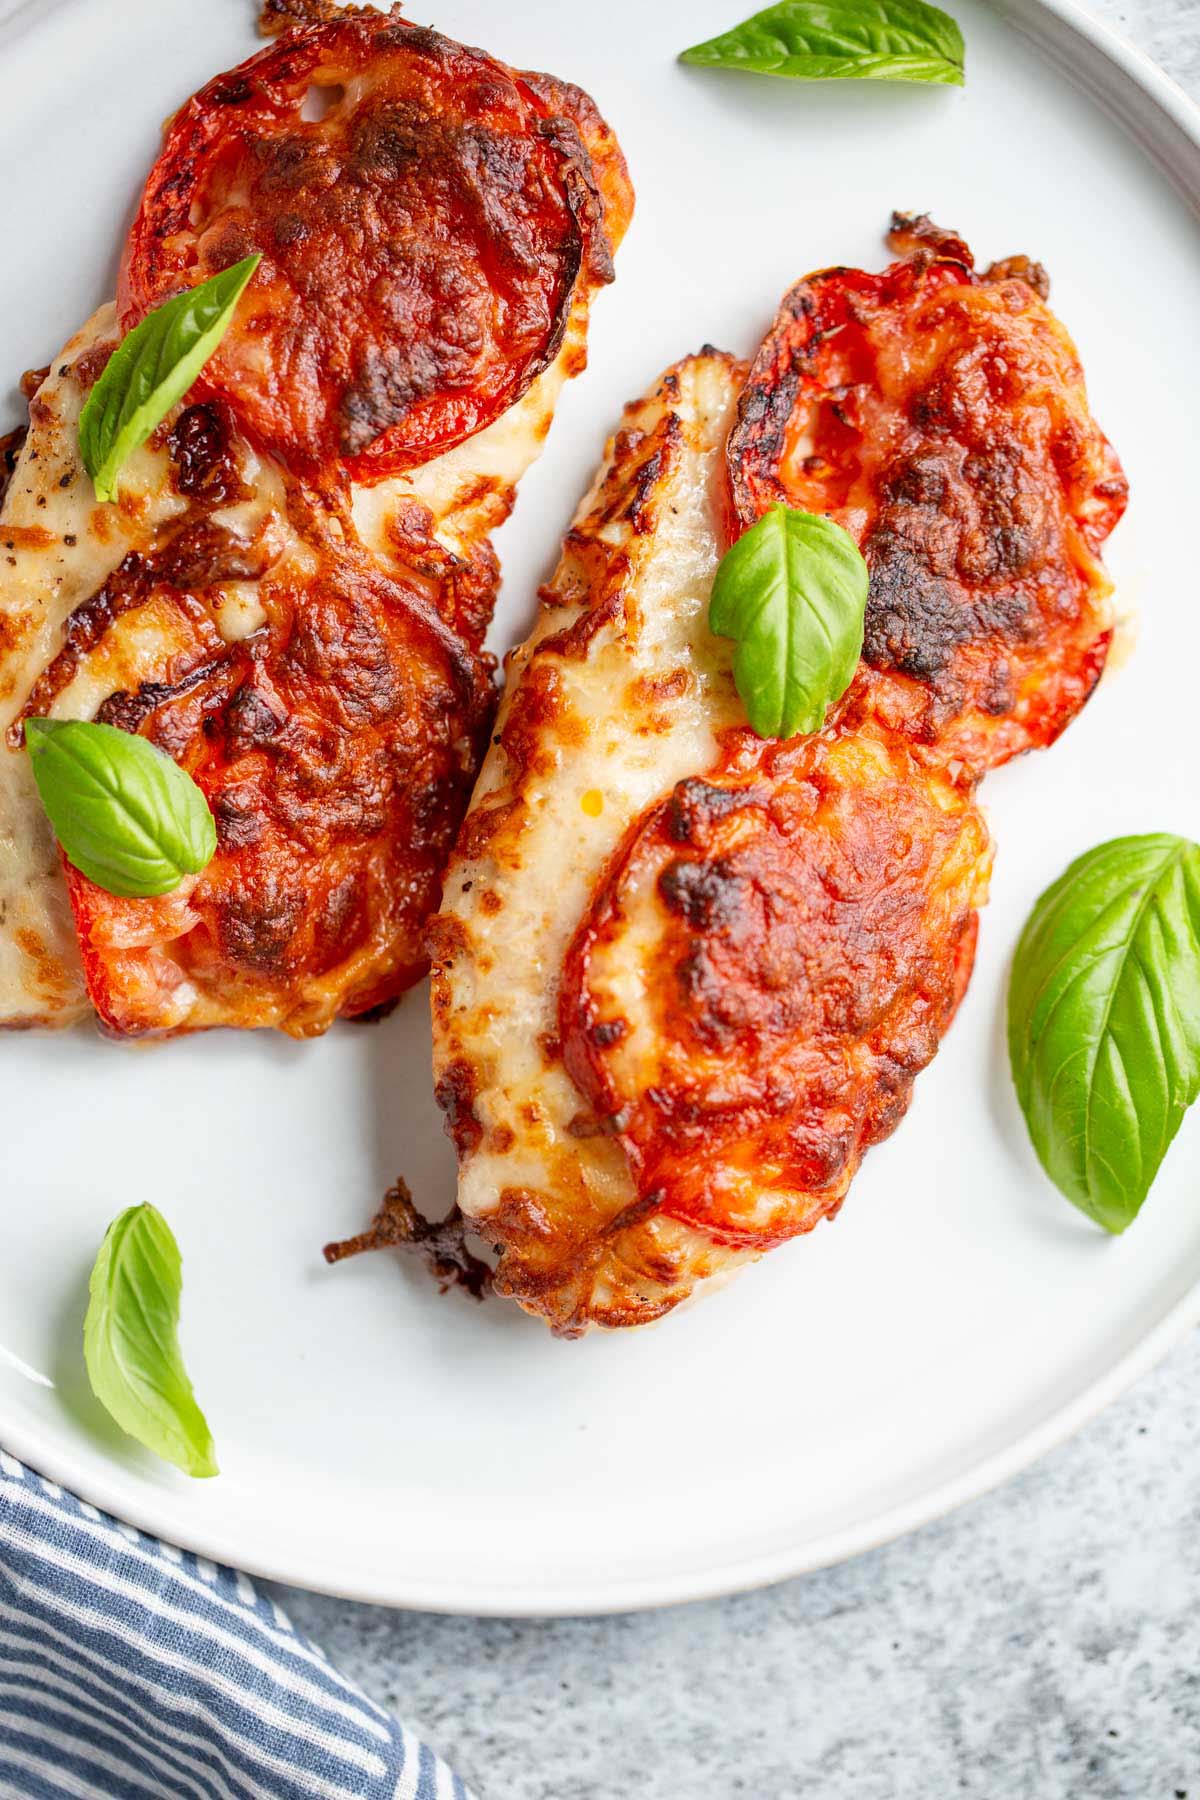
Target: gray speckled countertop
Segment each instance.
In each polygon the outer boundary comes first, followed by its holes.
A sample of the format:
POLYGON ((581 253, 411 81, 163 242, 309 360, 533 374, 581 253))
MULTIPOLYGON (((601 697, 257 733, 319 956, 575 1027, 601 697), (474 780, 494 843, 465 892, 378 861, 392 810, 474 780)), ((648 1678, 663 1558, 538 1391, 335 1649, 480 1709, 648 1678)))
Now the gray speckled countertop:
POLYGON ((664 1611, 597 1620, 482 1621, 386 1611, 284 1590, 279 1598, 340 1667, 446 1754, 486 1800, 785 1800, 950 1800, 1200 1800, 1200 1335, 1088 1429, 1005 1489, 897 1543, 844 1565, 752 1594, 664 1611))
POLYGON ((766 1591, 659 1612, 596 1620, 485 1621, 393 1612, 287 1591, 279 1598, 344 1671, 426 1736, 488 1800, 720 1800, 729 1795, 832 1800, 1200 1800, 1200 1336, 1193 1336, 1157 1371, 1074 1440, 995 1494, 880 1551, 766 1591))
MULTIPOLYGON (((699 1800, 728 1795, 864 1800, 1200 1800, 1200 1337, 1194 1337, 1101 1419, 1025 1475, 946 1520, 852 1563, 749 1595, 662 1612, 590 1621, 481 1621, 396 1613, 283 1589, 279 1599, 347 1674, 429 1739, 488 1800, 699 1800)), ((1200 98, 1200 0, 1097 0, 1097 9, 1200 98)))

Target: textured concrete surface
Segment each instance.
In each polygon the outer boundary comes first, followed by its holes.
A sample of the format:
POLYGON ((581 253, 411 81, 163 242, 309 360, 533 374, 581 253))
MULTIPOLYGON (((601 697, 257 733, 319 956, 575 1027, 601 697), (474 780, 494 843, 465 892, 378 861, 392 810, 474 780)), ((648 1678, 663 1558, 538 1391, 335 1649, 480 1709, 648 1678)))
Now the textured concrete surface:
POLYGON ((876 1553, 763 1592, 661 1612, 598 1620, 482 1621, 390 1612, 283 1590, 279 1597, 343 1670, 428 1737, 489 1800, 708 1800, 729 1795, 836 1800, 1200 1800, 1200 1336, 1085 1432, 1000 1492, 876 1553))
MULTIPOLYGON (((653 1614, 595 1621, 493 1622, 394 1613, 283 1590, 279 1598, 347 1673, 429 1738, 489 1800, 703 1800, 726 1795, 873 1800, 1200 1800, 1200 1338, 1193 1339, 1074 1441, 994 1495, 880 1552, 764 1592, 653 1614)), ((1098 9, 1200 97, 1200 0, 1106 0, 1098 9)))

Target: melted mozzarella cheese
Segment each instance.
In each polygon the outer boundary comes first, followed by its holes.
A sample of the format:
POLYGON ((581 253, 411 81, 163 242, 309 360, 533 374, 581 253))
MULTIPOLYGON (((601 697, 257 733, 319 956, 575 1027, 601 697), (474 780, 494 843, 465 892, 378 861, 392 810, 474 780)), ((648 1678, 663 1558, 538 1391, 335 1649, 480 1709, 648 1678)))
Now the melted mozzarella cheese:
POLYGON ((459 1205, 501 1251, 499 1286, 564 1331, 655 1316, 701 1278, 746 1259, 674 1221, 656 1217, 622 1228, 618 1217, 637 1200, 623 1151, 595 1122, 562 1062, 557 1042, 558 990, 564 955, 606 863, 634 820, 684 778, 714 766, 719 732, 744 719, 731 676, 730 646, 707 630, 707 604, 720 549, 722 451, 738 390, 738 365, 713 353, 674 368, 648 399, 629 408, 595 484, 581 505, 531 639, 508 658, 499 734, 485 760, 456 856, 448 871, 434 959, 435 1071, 460 1150, 459 1205))

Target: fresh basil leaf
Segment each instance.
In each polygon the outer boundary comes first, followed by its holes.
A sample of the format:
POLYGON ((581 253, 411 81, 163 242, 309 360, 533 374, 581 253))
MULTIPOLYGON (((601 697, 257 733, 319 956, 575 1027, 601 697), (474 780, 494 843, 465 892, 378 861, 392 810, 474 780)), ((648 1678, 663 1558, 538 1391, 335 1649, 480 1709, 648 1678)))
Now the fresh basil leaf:
POLYGON ((184 1368, 177 1337, 182 1279, 180 1250, 167 1222, 151 1204, 129 1207, 110 1225, 92 1271, 84 1333, 84 1351, 89 1380, 97 1398, 123 1430, 153 1452, 196 1478, 218 1474, 213 1438, 184 1368))
POLYGON ((169 301, 143 318, 117 347, 89 395, 79 418, 79 440, 83 464, 92 478, 98 500, 111 501, 117 497, 119 471, 131 453, 143 443, 194 382, 228 328, 238 302, 261 259, 257 252, 169 301))
POLYGON ((67 858, 82 873, 107 892, 124 897, 151 897, 174 891, 186 874, 202 872, 215 854, 217 842, 214 819, 204 796, 187 772, 145 738, 96 722, 29 719, 25 725, 25 739, 42 803, 67 858))
POLYGON ((963 85, 964 76, 964 45, 960 28, 948 14, 922 0, 781 0, 719 36, 684 51, 680 60, 695 65, 730 68, 807 80, 864 79, 963 85))
POLYGON ((1048 1175, 1069 1199, 1109 1232, 1120 1233, 1135 1219, 1184 1114, 1200 1090, 1200 845, 1163 834, 1113 839, 1079 857, 1036 903, 1018 944, 1008 992, 1008 1040, 1013 1079, 1034 1147, 1048 1175))
POLYGON ((772 506, 725 554, 718 568, 710 599, 709 624, 715 634, 737 639, 733 675, 752 727, 759 736, 781 738, 821 728, 828 707, 840 697, 852 679, 861 652, 868 581, 867 565, 852 538, 832 520, 781 505, 772 506))

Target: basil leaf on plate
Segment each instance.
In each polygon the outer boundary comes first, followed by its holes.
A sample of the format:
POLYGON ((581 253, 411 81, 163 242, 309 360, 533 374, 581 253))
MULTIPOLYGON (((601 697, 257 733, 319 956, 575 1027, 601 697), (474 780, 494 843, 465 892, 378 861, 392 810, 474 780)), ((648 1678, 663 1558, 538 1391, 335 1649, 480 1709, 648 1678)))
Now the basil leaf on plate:
POLYGON ((964 76, 964 45, 960 28, 948 14, 923 0, 781 0, 717 37, 683 51, 681 60, 695 65, 730 68, 807 80, 864 79, 963 85, 964 76))
POLYGON ((228 328, 238 302, 261 259, 257 252, 169 301, 143 318, 119 344, 90 393, 78 420, 81 456, 101 502, 117 498, 119 471, 131 453, 143 443, 194 382, 228 328))
POLYGON ((187 772, 145 738, 96 722, 29 719, 25 725, 25 739, 42 803, 65 855, 75 868, 107 892, 122 897, 152 897, 173 891, 187 874, 202 872, 217 851, 216 825, 204 795, 187 772))
POLYGON ((718 568, 710 599, 709 624, 715 634, 737 639, 733 676, 754 731, 763 737, 783 738, 821 728, 828 707, 840 697, 852 679, 861 652, 868 581, 867 565, 852 538, 832 520, 781 505, 772 506, 725 554, 718 568))
POLYGON ((1111 1233, 1120 1233, 1135 1219, 1184 1114, 1200 1090, 1200 846, 1178 837, 1160 834, 1113 839, 1079 857, 1038 900, 1019 940, 1008 991, 1008 1041, 1013 1078, 1033 1143, 1043 1167, 1065 1196, 1111 1233))
POLYGON ((184 1369, 177 1336, 182 1279, 180 1250, 167 1222, 153 1206, 144 1204, 128 1208, 110 1225, 92 1271, 84 1333, 85 1360, 93 1393, 122 1429, 153 1452, 196 1478, 218 1474, 213 1438, 184 1369))

